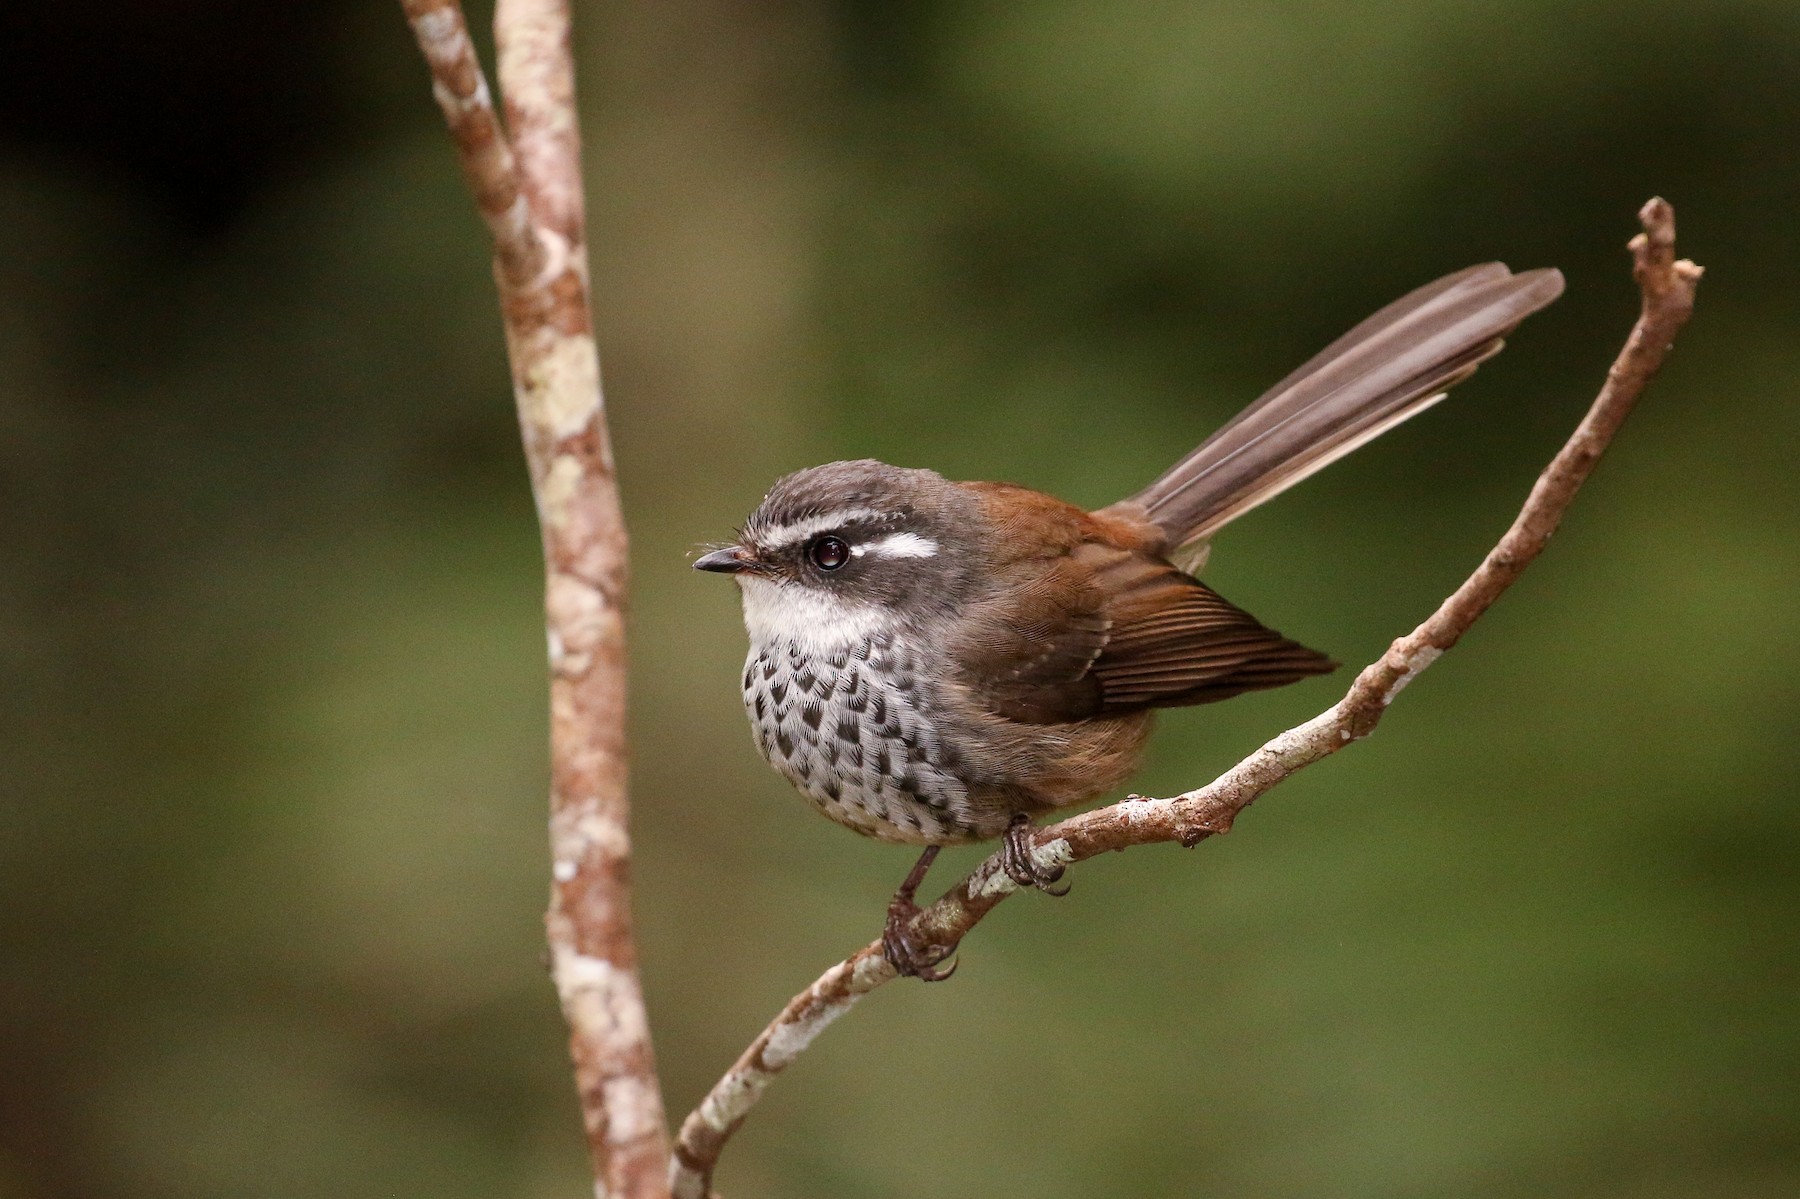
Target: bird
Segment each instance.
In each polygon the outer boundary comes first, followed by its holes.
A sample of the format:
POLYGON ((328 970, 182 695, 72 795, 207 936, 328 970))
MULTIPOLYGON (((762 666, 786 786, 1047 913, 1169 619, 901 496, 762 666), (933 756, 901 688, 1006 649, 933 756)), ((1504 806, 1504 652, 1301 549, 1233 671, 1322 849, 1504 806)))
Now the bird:
POLYGON ((758 752, 827 818, 877 840, 925 847, 890 904, 882 949, 898 972, 936 981, 953 946, 919 944, 909 932, 916 891, 941 846, 1003 838, 1001 866, 1016 884, 1059 894, 1060 869, 1040 870, 1030 852, 1032 818, 1093 799, 1119 786, 1136 769, 1156 709, 1203 704, 1329 672, 1334 660, 1272 630, 1196 578, 1214 536, 1233 520, 1435 403, 1497 351, 1517 324, 1561 295, 1564 279, 1553 267, 1516 273, 1490 262, 1442 277, 1382 308, 1283 379, 1142 490, 1094 512, 1014 483, 949 481, 938 473, 866 459, 834 462, 789 473, 770 488, 732 541, 693 561, 694 568, 735 577, 749 642, 741 690, 758 752))

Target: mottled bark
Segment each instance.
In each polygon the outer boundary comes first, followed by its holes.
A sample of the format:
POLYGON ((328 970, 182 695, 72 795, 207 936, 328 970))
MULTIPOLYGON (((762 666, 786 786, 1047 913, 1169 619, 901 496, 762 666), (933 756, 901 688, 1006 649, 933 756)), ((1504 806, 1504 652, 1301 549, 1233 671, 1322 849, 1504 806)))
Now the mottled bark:
POLYGON ((546 568, 546 615, 550 665, 552 888, 546 923, 555 983, 570 1030, 570 1051, 599 1192, 641 1199, 667 1195, 668 1135, 636 963, 630 904, 624 623, 628 547, 613 470, 591 321, 578 127, 566 0, 498 0, 495 17, 498 71, 507 120, 500 126, 457 0, 401 0, 424 55, 470 189, 494 239, 495 265, 520 424, 541 528, 546 568))
MULTIPOLYGON (((1638 214, 1645 231, 1629 243, 1641 297, 1641 315, 1584 419, 1535 484, 1516 520, 1469 578, 1412 632, 1394 642, 1382 657, 1362 670, 1344 697, 1323 714, 1280 734, 1205 787, 1163 800, 1134 797, 1036 830, 1033 855, 1045 870, 1138 845, 1172 841, 1187 846, 1228 830, 1239 812, 1289 775, 1369 735, 1399 692, 1458 640, 1542 550, 1597 461, 1660 366, 1674 338, 1691 313, 1701 268, 1674 258, 1674 213, 1666 201, 1653 198, 1638 214)), ((897 977, 878 939, 832 968, 778 1015, 683 1123, 675 1148, 670 1185, 677 1199, 704 1199, 723 1147, 773 1078, 824 1028, 870 991, 897 977)), ((1000 901, 1017 889, 994 854, 915 918, 914 938, 923 945, 954 946, 1000 901)))

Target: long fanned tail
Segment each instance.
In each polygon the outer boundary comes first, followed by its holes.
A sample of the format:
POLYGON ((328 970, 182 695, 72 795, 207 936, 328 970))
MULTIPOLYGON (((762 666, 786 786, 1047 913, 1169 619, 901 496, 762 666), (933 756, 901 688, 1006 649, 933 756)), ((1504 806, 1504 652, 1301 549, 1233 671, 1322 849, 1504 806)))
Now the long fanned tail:
POLYGON ((1120 505, 1138 505, 1168 536, 1171 547, 1204 540, 1230 521, 1443 398, 1443 394, 1503 347, 1503 338, 1526 317, 1551 303, 1563 292, 1563 276, 1552 268, 1513 274, 1501 263, 1488 263, 1446 276, 1401 298, 1362 322, 1266 393, 1148 487, 1120 505))

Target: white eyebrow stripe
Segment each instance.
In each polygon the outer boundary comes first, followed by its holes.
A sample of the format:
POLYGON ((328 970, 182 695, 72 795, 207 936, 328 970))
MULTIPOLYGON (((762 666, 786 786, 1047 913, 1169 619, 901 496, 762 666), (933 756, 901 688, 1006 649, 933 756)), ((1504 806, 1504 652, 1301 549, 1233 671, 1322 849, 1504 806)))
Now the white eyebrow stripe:
POLYGON ((781 548, 802 541, 852 522, 887 519, 889 515, 866 507, 837 511, 804 518, 772 530, 761 539, 767 548, 781 548))
POLYGON ((859 556, 865 553, 873 553, 880 556, 898 558, 930 558, 937 554, 939 547, 936 541, 911 532, 898 532, 874 541, 853 547, 852 553, 859 556))

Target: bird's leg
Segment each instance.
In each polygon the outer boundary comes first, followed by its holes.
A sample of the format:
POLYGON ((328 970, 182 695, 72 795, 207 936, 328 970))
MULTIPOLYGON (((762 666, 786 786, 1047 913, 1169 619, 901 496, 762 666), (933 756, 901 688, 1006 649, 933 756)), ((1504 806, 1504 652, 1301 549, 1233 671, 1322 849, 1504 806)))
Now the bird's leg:
POLYGON ((956 962, 941 970, 939 965, 955 951, 955 944, 944 946, 918 942, 910 926, 920 910, 914 900, 918 889, 939 852, 939 846, 929 846, 923 852, 890 901, 882 939, 884 956, 902 976, 915 976, 926 982, 942 981, 955 972, 956 962))
POLYGON ((1033 856, 1032 834, 1035 830, 1028 816, 1021 813, 1013 817, 1006 830, 1001 851, 1001 864, 1004 871, 1012 881, 1021 887, 1031 887, 1053 896, 1067 895, 1070 888, 1068 883, 1059 888, 1053 885, 1064 876, 1064 868, 1059 865, 1045 872, 1039 868, 1033 856))

